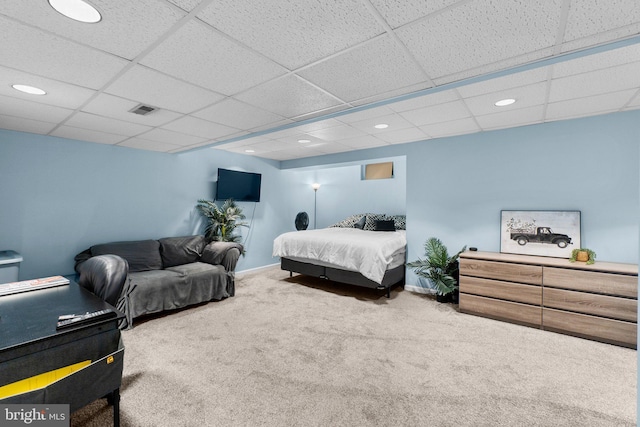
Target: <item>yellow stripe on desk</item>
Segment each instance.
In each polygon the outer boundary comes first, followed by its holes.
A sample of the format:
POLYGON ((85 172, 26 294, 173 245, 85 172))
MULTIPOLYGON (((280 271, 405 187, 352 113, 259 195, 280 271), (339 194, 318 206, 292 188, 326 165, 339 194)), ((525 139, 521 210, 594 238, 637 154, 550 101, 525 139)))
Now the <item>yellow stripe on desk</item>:
POLYGON ((40 374, 12 383, 0 387, 0 400, 8 397, 43 388, 91 364, 91 360, 86 360, 81 362, 40 374))

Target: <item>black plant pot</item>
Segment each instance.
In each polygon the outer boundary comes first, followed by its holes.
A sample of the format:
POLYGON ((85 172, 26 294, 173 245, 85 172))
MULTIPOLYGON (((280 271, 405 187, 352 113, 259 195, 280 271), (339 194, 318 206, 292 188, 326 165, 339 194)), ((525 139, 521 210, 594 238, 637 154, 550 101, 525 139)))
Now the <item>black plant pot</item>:
POLYGON ((444 295, 437 294, 436 296, 436 300, 441 303, 450 303, 452 300, 452 294, 448 294, 444 295))
POLYGON ((456 289, 455 291, 448 295, 452 296, 451 297, 451 302, 454 304, 458 304, 459 302, 459 289, 456 289))

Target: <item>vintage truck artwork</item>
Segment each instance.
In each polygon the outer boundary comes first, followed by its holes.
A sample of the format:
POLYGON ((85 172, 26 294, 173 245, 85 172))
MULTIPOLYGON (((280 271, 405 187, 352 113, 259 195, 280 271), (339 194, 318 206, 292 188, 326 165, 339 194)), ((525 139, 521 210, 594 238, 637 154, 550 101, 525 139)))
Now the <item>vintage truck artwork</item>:
POLYGON ((580 211, 512 211, 502 210, 501 214, 500 251, 506 253, 564 258, 571 258, 571 247, 580 247, 581 243, 580 211))
POLYGON ((550 227, 536 227, 535 230, 519 229, 510 229, 510 239, 516 241, 519 245, 523 246, 530 242, 535 243, 552 244, 556 245, 560 248, 566 248, 571 242, 571 238, 565 234, 554 233, 550 227))

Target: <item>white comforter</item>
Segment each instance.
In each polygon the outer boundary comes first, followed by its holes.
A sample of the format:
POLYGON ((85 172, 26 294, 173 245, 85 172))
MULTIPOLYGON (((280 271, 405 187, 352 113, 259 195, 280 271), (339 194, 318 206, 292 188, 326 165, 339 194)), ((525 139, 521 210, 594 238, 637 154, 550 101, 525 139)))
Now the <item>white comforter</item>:
POLYGON ((404 229, 393 232, 368 231, 355 228, 342 228, 336 227, 314 230, 308 230, 284 233, 274 240, 273 251, 273 256, 300 259, 307 259, 311 262, 319 260, 351 271, 357 271, 369 279, 377 283, 381 283, 386 270, 391 263, 395 255, 406 250, 406 233, 404 229))

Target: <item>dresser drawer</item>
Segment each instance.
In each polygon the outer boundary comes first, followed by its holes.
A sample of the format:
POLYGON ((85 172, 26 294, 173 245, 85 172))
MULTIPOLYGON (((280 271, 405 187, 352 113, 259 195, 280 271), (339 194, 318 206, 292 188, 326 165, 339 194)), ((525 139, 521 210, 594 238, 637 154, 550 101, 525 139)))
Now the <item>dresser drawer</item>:
POLYGON ((544 267, 543 272, 543 280, 544 286, 578 290, 597 293, 623 296, 637 299, 638 277, 634 276, 591 271, 585 271, 548 267, 544 267))
POLYGON ((479 277, 514 282, 538 285, 542 285, 542 266, 498 262, 461 258, 460 263, 460 275, 479 277))
POLYGON ((496 319, 519 323, 531 326, 540 327, 541 323, 541 307, 505 301, 497 300, 469 294, 460 293, 459 302, 459 309, 461 312, 479 315, 496 319))
POLYGON ((542 287, 535 285, 520 284, 489 279, 474 277, 460 276, 460 292, 477 295, 536 305, 541 305, 542 301, 542 287))
POLYGON ((542 313, 545 330, 549 330, 561 332, 567 332, 573 335, 597 340, 633 348, 636 348, 636 344, 637 324, 618 320, 608 319, 576 313, 565 312, 547 308, 543 308, 542 313))
POLYGON ((596 294, 587 293, 561 289, 547 288, 545 286, 543 296, 543 306, 611 318, 633 322, 637 322, 637 300, 596 294))

